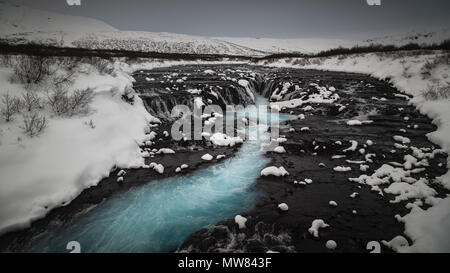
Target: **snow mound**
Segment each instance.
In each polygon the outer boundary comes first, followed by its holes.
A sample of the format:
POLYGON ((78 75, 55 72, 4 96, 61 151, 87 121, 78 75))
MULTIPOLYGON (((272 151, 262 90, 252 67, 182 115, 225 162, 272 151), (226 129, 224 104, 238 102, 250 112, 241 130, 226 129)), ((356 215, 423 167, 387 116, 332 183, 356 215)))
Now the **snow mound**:
POLYGON ((240 137, 239 136, 235 137, 231 137, 226 135, 222 133, 215 133, 210 137, 210 141, 215 145, 220 146, 234 146, 237 144, 243 143, 243 139, 240 137))
POLYGON ((329 225, 325 223, 322 219, 317 219, 313 221, 311 226, 308 230, 310 234, 314 236, 315 238, 319 238, 319 229, 324 228, 330 227, 329 226, 329 225))
POLYGON ((213 156, 209 154, 206 154, 202 156, 201 159, 207 161, 211 161, 213 158, 213 156))
POLYGON ((282 203, 278 205, 278 208, 282 211, 288 211, 288 205, 286 203, 282 203))
POLYGON ((238 223, 239 229, 243 229, 246 228, 246 224, 247 220, 246 218, 240 215, 236 215, 235 218, 235 222, 237 225, 238 223))
POLYGON ((148 52, 192 54, 214 54, 244 56, 257 56, 268 55, 265 52, 236 44, 227 41, 205 37, 166 33, 159 33, 136 31, 121 31, 98 20, 43 11, 18 5, 11 4, 1 1, 0 6, 0 37, 12 44, 18 44, 31 43, 52 46, 72 47, 94 49, 121 50, 148 52))
POLYGON ((273 166, 265 168, 261 172, 261 176, 272 176, 283 177, 290 174, 284 169, 286 168, 282 167, 278 167, 273 166))
POLYGON ((337 244, 336 242, 332 240, 328 240, 326 243, 326 248, 332 250, 336 249, 337 248, 337 244))

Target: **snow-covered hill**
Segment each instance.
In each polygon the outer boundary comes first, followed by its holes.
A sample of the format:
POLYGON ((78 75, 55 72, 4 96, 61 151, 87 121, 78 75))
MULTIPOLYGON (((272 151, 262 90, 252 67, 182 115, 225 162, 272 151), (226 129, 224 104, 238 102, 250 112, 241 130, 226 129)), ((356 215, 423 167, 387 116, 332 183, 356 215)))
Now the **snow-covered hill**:
POLYGON ((335 48, 340 46, 345 47, 352 47, 357 44, 357 41, 348 40, 330 39, 309 38, 287 39, 261 38, 248 38, 226 37, 216 38, 236 44, 245 46, 262 51, 274 54, 279 53, 295 53, 314 54, 318 52, 335 48))
POLYGON ((98 20, 43 11, 0 1, 0 38, 14 44, 33 43, 46 45, 100 49, 137 50, 142 51, 166 53, 216 54, 231 55, 260 56, 266 53, 243 46, 212 38, 176 34, 128 31, 121 31, 98 20))
POLYGON ((395 35, 386 36, 365 40, 359 45, 365 45, 376 44, 389 45, 402 46, 413 43, 425 46, 442 43, 442 42, 450 39, 450 28, 445 28, 437 30, 431 31, 411 32, 395 35))
POLYGON ((356 45, 365 46, 372 44, 393 45, 400 46, 412 43, 427 45, 438 43, 450 39, 450 28, 432 32, 412 32, 405 34, 388 36, 362 41, 331 39, 308 38, 290 39, 219 37, 213 38, 178 34, 135 31, 121 31, 99 20, 44 11, 13 4, 0 0, 0 40, 5 40, 9 43, 14 44, 33 43, 45 45, 88 48, 93 49, 110 49, 151 52, 168 53, 211 54, 249 56, 260 56, 278 53, 301 53, 312 54, 339 47, 352 47, 356 45))

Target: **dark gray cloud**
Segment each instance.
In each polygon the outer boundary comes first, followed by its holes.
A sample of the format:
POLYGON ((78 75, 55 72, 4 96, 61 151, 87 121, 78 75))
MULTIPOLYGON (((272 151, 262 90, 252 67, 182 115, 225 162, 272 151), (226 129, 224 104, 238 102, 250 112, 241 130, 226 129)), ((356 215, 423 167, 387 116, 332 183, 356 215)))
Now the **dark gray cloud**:
POLYGON ((29 6, 68 14, 86 16, 100 19, 122 30, 137 30, 159 32, 167 32, 209 36, 262 37, 291 38, 315 37, 328 38, 361 38, 408 31, 443 27, 450 28, 450 17, 447 13, 450 9, 450 0, 382 0, 382 6, 368 6, 365 0, 226 0, 82 0, 82 5, 78 7, 66 5, 66 0, 18 0, 14 2, 29 6))

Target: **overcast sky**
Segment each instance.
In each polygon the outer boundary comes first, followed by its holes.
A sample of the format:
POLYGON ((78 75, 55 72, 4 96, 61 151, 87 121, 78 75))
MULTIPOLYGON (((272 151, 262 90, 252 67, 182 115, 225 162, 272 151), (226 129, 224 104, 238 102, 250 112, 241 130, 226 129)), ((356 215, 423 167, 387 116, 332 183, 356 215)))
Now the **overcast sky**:
POLYGON ((415 30, 450 27, 450 0, 381 0, 382 6, 369 6, 365 0, 179 0, 82 0, 82 6, 68 6, 65 0, 17 0, 16 2, 32 7, 69 14, 97 18, 119 29, 179 33, 206 36, 298 38, 318 37, 323 38, 367 38, 388 34, 399 33, 415 30))

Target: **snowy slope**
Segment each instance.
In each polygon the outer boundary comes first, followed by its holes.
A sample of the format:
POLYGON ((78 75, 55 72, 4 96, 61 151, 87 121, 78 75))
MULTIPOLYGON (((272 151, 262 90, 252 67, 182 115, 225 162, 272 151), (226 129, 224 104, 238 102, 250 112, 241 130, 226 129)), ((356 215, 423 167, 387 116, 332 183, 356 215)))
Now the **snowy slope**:
POLYGON ((227 42, 210 38, 177 34, 127 31, 120 31, 98 20, 43 11, 12 4, 2 1, 0 5, 0 39, 5 39, 10 43, 18 44, 31 42, 46 45, 73 47, 80 47, 97 49, 139 50, 152 52, 173 53, 210 54, 237 55, 256 56, 266 54, 263 52, 227 42))
POLYGON ((96 49, 109 49, 167 53, 214 54, 248 56, 259 56, 277 53, 286 53, 290 52, 312 54, 339 47, 351 47, 357 44, 363 46, 372 44, 395 45, 399 46, 411 43, 417 43, 427 45, 441 42, 450 38, 450 30, 446 29, 430 32, 414 32, 393 36, 382 37, 363 41, 311 38, 286 39, 221 37, 214 38, 177 34, 131 31, 121 31, 99 20, 44 11, 17 5, 4 1, 0 1, 0 40, 4 39, 13 44, 32 43, 47 45, 70 47, 78 47, 96 49))
MULTIPOLYGON (((28 226, 31 221, 42 217, 53 208, 69 203, 73 199, 84 189, 97 184, 103 177, 107 177, 114 166, 125 168, 143 166, 144 160, 139 145, 145 140, 149 122, 156 121, 146 110, 141 100, 136 96, 134 106, 125 102, 120 98, 127 88, 131 87, 133 79, 125 73, 118 71, 115 76, 100 74, 93 66, 81 65, 76 68, 69 91, 91 87, 94 93, 90 114, 67 117, 56 117, 45 103, 45 90, 51 89, 51 85, 47 82, 35 87, 35 94, 40 97, 43 107, 37 111, 48 119, 48 125, 39 137, 29 137, 23 133, 23 115, 17 113, 9 123, 2 117, 0 121, 0 234, 11 230, 28 226), (91 120, 94 126, 86 125, 91 120)), ((11 77, 14 72, 11 66, 0 65, 0 85, 5 88, 0 88, 0 97, 7 93, 18 98, 27 91, 23 84, 10 82, 11 77)))
POLYGON ((386 36, 365 40, 359 45, 366 45, 375 44, 390 45, 401 46, 413 43, 426 46, 427 45, 438 44, 442 42, 450 39, 450 28, 444 28, 439 30, 429 31, 421 31, 411 32, 395 35, 386 36))
POLYGON ((116 29, 98 20, 89 18, 84 18, 73 16, 38 10, 12 4, 4 1, 0 1, 0 18, 1 22, 0 29, 2 36, 18 33, 43 32, 57 32, 63 30, 72 34, 78 33, 81 34, 88 30, 93 32, 100 31, 115 31, 116 29))
POLYGON ((262 38, 248 38, 226 37, 216 38, 236 44, 245 46, 270 53, 288 53, 292 52, 299 53, 313 54, 341 46, 346 47, 352 47, 357 44, 357 41, 333 39, 306 38, 302 39, 284 39, 262 38))
POLYGON ((450 29, 438 29, 440 30, 428 31, 418 31, 398 34, 398 35, 385 36, 361 41, 337 39, 321 39, 317 38, 291 39, 254 38, 221 37, 216 39, 218 39, 270 53, 284 53, 297 52, 309 54, 314 54, 323 51, 340 47, 350 48, 356 45, 363 46, 367 46, 374 44, 402 46, 413 43, 425 46, 442 43, 443 41, 450 40, 450 29))
POLYGON ((84 35, 82 38, 72 42, 71 46, 96 49, 115 49, 150 52, 152 51, 169 53, 213 54, 235 55, 244 56, 257 56, 266 55, 266 53, 239 45, 236 45, 228 42, 205 37, 194 36, 179 34, 132 31, 109 31, 111 32, 92 33, 84 35))

